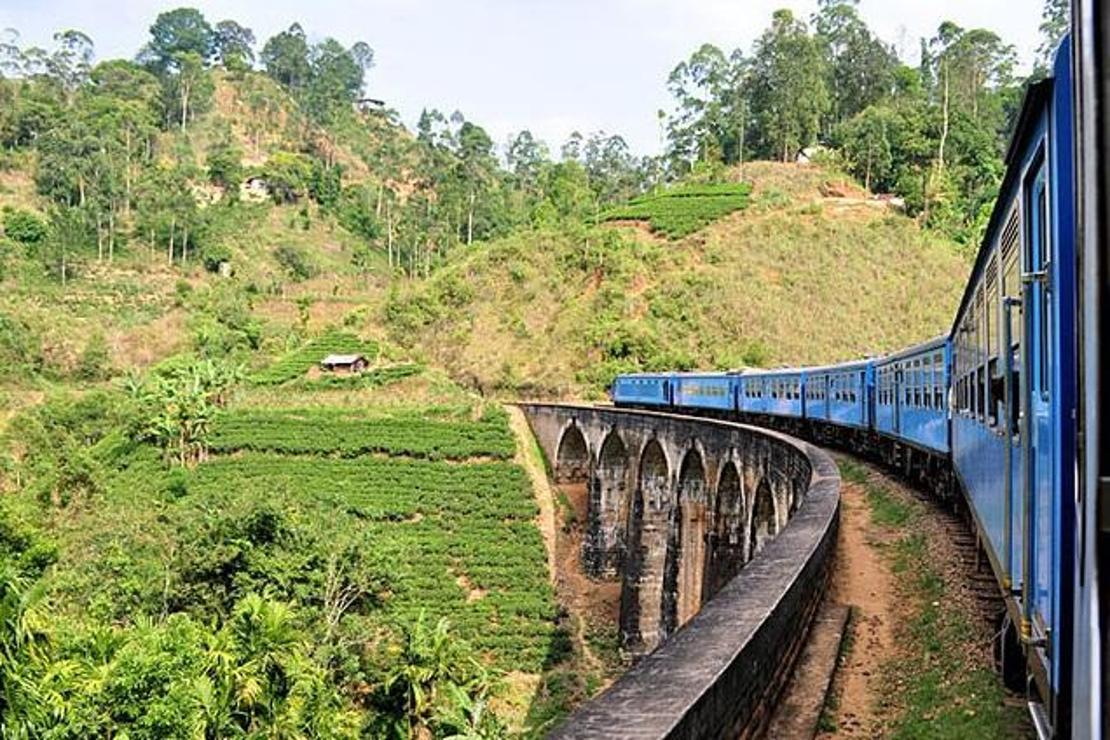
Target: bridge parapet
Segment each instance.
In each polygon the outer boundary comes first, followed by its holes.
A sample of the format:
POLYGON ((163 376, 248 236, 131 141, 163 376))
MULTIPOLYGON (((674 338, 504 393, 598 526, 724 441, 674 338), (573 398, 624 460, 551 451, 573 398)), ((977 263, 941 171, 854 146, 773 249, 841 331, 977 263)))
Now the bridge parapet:
POLYGON ((645 657, 603 694, 580 709, 555 733, 555 737, 747 737, 760 732, 799 652, 826 587, 839 508, 839 478, 834 462, 820 449, 778 433, 744 425, 652 412, 562 404, 521 404, 557 481, 586 484, 588 501, 582 563, 592 577, 622 579, 621 634, 626 649, 645 657))

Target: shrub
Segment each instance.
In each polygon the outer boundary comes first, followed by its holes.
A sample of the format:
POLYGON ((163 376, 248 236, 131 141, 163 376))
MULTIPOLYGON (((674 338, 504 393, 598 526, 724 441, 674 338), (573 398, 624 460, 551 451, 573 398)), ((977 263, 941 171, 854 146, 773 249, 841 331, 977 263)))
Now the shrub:
POLYGON ((274 153, 264 165, 263 175, 274 199, 278 204, 296 202, 307 193, 313 174, 313 162, 303 154, 284 151, 274 153))
POLYGON ((224 188, 229 199, 234 200, 238 198, 239 187, 243 177, 243 170, 241 162, 241 152, 234 145, 227 143, 217 144, 209 153, 206 162, 209 181, 224 188))
POLYGON ((0 377, 20 377, 40 370, 42 366, 42 356, 41 339, 25 322, 0 311, 0 377))
POLYGON ((75 374, 78 379, 88 381, 102 380, 110 374, 110 358, 108 345, 102 333, 95 332, 90 337, 79 359, 75 374))
POLYGON ((317 271, 316 266, 311 261, 304 249, 291 245, 281 245, 274 252, 275 259, 290 275, 295 280, 305 280, 314 276, 317 271))
POLYGON ((3 215, 3 230, 7 237, 16 242, 26 245, 35 245, 40 243, 48 237, 48 228, 46 222, 32 212, 22 209, 5 208, 3 215))
POLYGON ((343 190, 339 203, 337 217, 341 226, 353 234, 371 240, 379 238, 382 232, 381 224, 375 216, 372 205, 374 196, 369 189, 364 186, 349 186, 343 190))
POLYGON ((207 271, 213 273, 219 272, 221 263, 230 262, 231 258, 231 251, 224 245, 206 245, 201 253, 201 258, 204 266, 207 271))

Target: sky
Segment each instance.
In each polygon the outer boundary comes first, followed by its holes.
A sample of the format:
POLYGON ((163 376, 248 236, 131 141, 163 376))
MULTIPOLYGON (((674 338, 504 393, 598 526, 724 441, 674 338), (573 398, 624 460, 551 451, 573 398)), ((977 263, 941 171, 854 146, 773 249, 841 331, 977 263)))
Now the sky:
MULTIPOLYGON (((189 4, 202 10, 210 22, 231 18, 253 29, 259 42, 299 21, 312 41, 332 36, 348 46, 362 39, 375 50, 375 65, 368 73, 366 93, 398 111, 406 125, 413 126, 423 107, 459 112, 485 128, 502 146, 513 132, 526 128, 548 143, 554 154, 572 131, 621 133, 636 154, 656 154, 661 148, 657 111, 672 106, 665 84, 669 71, 703 43, 713 43, 727 52, 739 47, 750 51, 753 40, 768 26, 773 10, 786 6, 805 19, 816 9, 816 1, 766 0, 311 0, 196 0, 189 4)), ((897 47, 906 60, 916 64, 920 38, 931 36, 945 18, 965 27, 986 27, 1016 46, 1022 68, 1028 68, 1037 46, 1042 0, 860 0, 859 11, 874 32, 897 47)), ((94 38, 98 58, 132 57, 148 38, 148 27, 159 12, 178 6, 173 0, 0 0, 0 29, 18 29, 22 45, 49 45, 54 31, 76 27, 94 38)))

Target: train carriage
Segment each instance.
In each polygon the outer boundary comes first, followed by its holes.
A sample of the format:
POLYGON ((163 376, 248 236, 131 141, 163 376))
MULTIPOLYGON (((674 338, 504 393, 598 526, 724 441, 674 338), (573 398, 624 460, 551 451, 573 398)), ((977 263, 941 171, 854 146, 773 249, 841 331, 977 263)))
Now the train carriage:
POLYGON ((947 336, 942 336, 877 361, 875 365, 875 404, 874 425, 876 432, 895 441, 909 444, 931 453, 947 454, 950 450, 949 429, 949 403, 948 394, 951 353, 947 336))
POLYGON ((862 429, 871 429, 873 410, 874 363, 867 360, 809 369, 805 371, 806 419, 862 429))
POLYGON ((803 394, 805 379, 804 371, 797 369, 784 369, 782 370, 750 370, 740 376, 737 410, 746 413, 776 416, 802 418, 804 414, 804 401, 803 394))
POLYGON ((1011 619, 1027 651, 1029 668, 1043 703, 1035 703, 1037 723, 1050 728, 1062 715, 1058 705, 1069 703, 1070 619, 1061 619, 1061 604, 1071 599, 1075 417, 1074 285, 1075 247, 1071 135, 1072 125, 1070 45, 1066 40, 1057 56, 1052 76, 1030 87, 1007 157, 1006 176, 952 331, 954 353, 952 443, 953 465, 985 541, 985 548, 1001 585, 1013 596, 1008 601, 1011 619))
POLYGON ((672 376, 673 400, 674 406, 711 409, 727 412, 735 410, 737 376, 723 373, 679 373, 672 376))
POLYGON ((610 399, 617 404, 640 406, 666 406, 671 404, 673 397, 672 379, 675 375, 671 373, 642 373, 621 375, 615 378, 610 390, 610 399))

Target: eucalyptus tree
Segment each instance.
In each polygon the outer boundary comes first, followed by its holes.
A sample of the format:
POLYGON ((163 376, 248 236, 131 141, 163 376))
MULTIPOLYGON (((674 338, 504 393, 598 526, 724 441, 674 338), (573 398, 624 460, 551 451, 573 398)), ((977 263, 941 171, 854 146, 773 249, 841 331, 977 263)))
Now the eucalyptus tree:
POLYGON ((286 30, 279 33, 267 40, 262 50, 260 59, 268 75, 291 90, 300 90, 307 85, 312 73, 309 57, 309 46, 303 29, 298 23, 294 23, 286 30))
POLYGON ((675 67, 668 77, 667 86, 676 103, 676 110, 666 119, 670 153, 673 163, 687 166, 694 161, 720 161, 726 159, 726 149, 735 148, 736 134, 731 124, 731 112, 738 95, 733 68, 729 58, 716 46, 704 44, 687 59, 675 67))
POLYGON ((255 61, 254 47, 255 37, 251 29, 243 26, 233 20, 222 20, 215 25, 214 32, 214 40, 215 54, 221 64, 230 71, 244 71, 251 68, 255 61))
POLYGON ((1070 23, 1070 0, 1045 0, 1039 31, 1042 39, 1037 51, 1037 63, 1041 70, 1046 70, 1051 66, 1056 49, 1063 37, 1067 33, 1070 23))
POLYGON ((894 91, 894 75, 899 63, 893 48, 873 35, 857 11, 858 0, 820 0, 819 7, 812 20, 817 39, 825 56, 830 102, 828 126, 832 126, 853 116, 869 106, 891 96, 894 91))
POLYGON ((753 52, 749 80, 750 98, 756 130, 755 135, 760 154, 788 161, 799 149, 816 142, 822 119, 830 108, 825 62, 819 44, 809 33, 805 23, 795 18, 790 10, 779 10, 774 13, 771 26, 757 40, 753 52))

